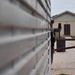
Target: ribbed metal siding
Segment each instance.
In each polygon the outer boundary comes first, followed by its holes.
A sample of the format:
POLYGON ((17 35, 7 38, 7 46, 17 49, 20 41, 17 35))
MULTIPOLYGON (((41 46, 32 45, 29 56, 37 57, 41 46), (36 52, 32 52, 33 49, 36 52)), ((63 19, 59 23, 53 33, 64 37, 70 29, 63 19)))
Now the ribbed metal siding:
POLYGON ((47 6, 49 5, 50 8, 50 0, 47 1, 47 3, 46 2, 45 0, 0 0, 0 75, 49 75, 51 74, 50 69, 51 68, 50 65, 50 34, 48 22, 50 21, 50 11, 48 7, 47 6), (48 3, 48 5, 47 4, 48 3))

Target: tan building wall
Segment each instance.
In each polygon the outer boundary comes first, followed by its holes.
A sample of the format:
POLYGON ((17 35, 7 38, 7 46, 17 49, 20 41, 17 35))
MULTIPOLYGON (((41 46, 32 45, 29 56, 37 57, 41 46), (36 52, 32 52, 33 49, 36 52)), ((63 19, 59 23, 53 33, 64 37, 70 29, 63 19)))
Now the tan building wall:
POLYGON ((62 27, 61 32, 61 36, 65 35, 64 34, 64 24, 70 24, 70 35, 75 36, 75 15, 69 14, 70 13, 66 13, 64 14, 59 16, 55 18, 54 19, 55 23, 54 21, 54 28, 58 28, 58 25, 60 22, 62 27))
POLYGON ((58 28, 58 23, 61 23, 62 28, 61 31, 61 36, 65 35, 64 34, 64 24, 70 24, 70 35, 75 36, 75 22, 55 22, 54 24, 54 28, 58 28))

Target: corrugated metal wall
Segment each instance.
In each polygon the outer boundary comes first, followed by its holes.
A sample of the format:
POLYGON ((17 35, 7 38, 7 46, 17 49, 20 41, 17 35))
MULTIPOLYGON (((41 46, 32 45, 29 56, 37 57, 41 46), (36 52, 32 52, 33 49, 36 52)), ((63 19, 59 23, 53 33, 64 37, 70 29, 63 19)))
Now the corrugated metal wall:
POLYGON ((48 22, 50 22, 50 13, 51 9, 50 4, 51 6, 50 0, 0 0, 0 75, 51 75, 50 68, 50 34, 48 22))

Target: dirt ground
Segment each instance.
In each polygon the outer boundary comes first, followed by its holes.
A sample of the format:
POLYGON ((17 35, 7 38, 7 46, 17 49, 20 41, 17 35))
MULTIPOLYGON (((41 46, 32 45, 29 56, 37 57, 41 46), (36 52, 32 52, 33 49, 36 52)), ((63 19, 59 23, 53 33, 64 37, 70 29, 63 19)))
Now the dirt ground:
MULTIPOLYGON (((75 75, 75 48, 71 49, 67 49, 66 52, 55 52, 54 57, 54 58, 52 66, 52 70, 50 71, 52 71, 52 75, 58 75, 62 73, 68 74, 71 75, 75 75)), ((75 46, 75 41, 67 41, 66 43, 66 47, 71 46, 75 46)))

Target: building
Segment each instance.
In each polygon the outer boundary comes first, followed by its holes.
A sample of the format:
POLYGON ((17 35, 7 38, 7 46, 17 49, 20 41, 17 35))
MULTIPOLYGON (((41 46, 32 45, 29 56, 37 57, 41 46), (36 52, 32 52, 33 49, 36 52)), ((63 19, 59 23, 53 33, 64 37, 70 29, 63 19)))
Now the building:
POLYGON ((54 27, 54 28, 58 28, 58 25, 60 22, 62 27, 61 32, 61 36, 65 36, 63 35, 68 36, 75 36, 75 13, 68 11, 64 11, 66 12, 63 12, 59 14, 53 16, 51 17, 55 20, 54 27))

